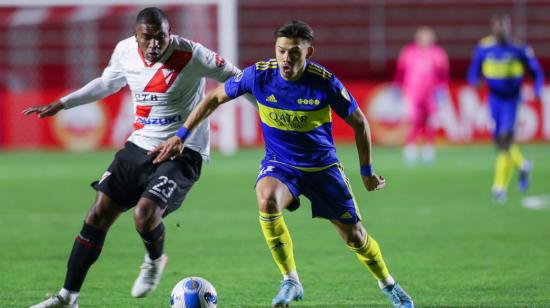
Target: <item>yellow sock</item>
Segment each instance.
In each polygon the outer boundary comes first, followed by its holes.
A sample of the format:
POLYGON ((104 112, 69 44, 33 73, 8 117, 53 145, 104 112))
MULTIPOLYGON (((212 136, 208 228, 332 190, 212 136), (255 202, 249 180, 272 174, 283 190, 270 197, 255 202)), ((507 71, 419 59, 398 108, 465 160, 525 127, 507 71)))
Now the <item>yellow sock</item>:
POLYGON ((389 272, 384 261, 377 241, 373 239, 369 234, 367 237, 365 244, 358 248, 352 247, 350 245, 350 249, 355 252, 357 257, 361 263, 365 265, 377 280, 386 280, 389 276, 389 272))
POLYGON ((497 156, 496 160, 495 171, 495 175, 494 180, 493 189, 500 190, 506 190, 510 179, 512 175, 513 167, 513 162, 510 153, 507 151, 500 151, 497 156))
POLYGON ((512 144, 509 150, 510 154, 510 155, 514 165, 517 169, 521 169, 523 167, 525 160, 525 159, 520 150, 518 145, 516 144, 512 144))
POLYGON ((260 212, 259 221, 266 241, 274 259, 282 274, 286 275, 292 272, 296 271, 295 261, 294 261, 292 240, 289 232, 284 220, 282 212, 276 213, 266 213, 260 212))

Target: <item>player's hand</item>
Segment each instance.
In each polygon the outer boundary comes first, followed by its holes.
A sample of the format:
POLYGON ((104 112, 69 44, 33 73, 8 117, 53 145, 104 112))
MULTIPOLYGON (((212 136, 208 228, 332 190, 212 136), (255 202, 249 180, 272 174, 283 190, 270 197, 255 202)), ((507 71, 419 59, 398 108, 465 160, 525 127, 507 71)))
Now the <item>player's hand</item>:
POLYGON ((22 111, 24 115, 29 115, 34 113, 38 115, 38 118, 43 118, 48 116, 52 116, 56 114, 65 107, 63 105, 60 101, 56 101, 47 105, 30 107, 22 111))
POLYGON ((368 191, 372 191, 382 189, 385 185, 385 179, 383 176, 379 176, 379 175, 374 174, 371 176, 362 176, 363 183, 366 188, 368 191))
POLYGON ((149 155, 158 154, 154 160, 153 159, 153 164, 157 164, 167 160, 168 159, 173 159, 182 154, 184 148, 184 144, 180 138, 176 136, 173 136, 165 141, 147 154, 149 155))

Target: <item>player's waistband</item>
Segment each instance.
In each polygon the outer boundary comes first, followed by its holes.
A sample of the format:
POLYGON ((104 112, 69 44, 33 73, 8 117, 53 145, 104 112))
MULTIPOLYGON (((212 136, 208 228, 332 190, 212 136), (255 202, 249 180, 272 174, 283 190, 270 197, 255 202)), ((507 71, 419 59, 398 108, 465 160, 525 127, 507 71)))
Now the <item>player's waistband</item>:
POLYGON ((301 167, 290 164, 289 164, 274 160, 268 160, 266 161, 271 162, 281 164, 295 169, 306 172, 316 172, 325 170, 331 167, 340 165, 340 162, 335 162, 325 166, 317 167, 301 167))

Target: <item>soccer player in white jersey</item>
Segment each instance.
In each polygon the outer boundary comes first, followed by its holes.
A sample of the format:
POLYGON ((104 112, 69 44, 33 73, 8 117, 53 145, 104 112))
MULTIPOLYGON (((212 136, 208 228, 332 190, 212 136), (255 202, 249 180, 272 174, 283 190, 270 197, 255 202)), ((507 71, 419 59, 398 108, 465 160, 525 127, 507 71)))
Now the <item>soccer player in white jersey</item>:
POLYGON ((162 221, 165 216, 179 207, 190 189, 200 176, 202 161, 209 159, 209 124, 204 120, 185 143, 185 148, 170 160, 153 164, 156 155, 150 151, 175 134, 193 108, 204 96, 205 76, 222 82, 240 72, 236 67, 226 61, 217 54, 201 45, 170 33, 170 27, 165 12, 152 6, 141 11, 136 18, 135 35, 119 42, 103 74, 80 89, 48 105, 30 107, 22 112, 26 115, 35 114, 40 118, 54 115, 62 110, 97 101, 118 91, 127 84, 134 95, 135 116, 134 131, 99 181, 92 184, 97 191, 96 199, 89 210, 80 233, 76 238, 69 259, 63 288, 55 295, 32 307, 78 307, 79 293, 88 269, 98 259, 108 230, 120 215, 130 208, 134 208, 134 220, 137 231, 143 240, 147 253, 131 292, 133 297, 144 297, 156 288, 168 258, 163 251, 165 231, 162 221))

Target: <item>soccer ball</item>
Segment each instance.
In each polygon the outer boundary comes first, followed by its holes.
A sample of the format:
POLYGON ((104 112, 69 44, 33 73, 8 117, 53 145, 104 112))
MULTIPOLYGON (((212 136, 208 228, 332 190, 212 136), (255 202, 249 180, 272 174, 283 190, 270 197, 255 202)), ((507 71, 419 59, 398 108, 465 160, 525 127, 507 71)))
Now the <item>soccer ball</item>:
POLYGON ((172 308, 215 308, 217 305, 217 294, 215 289, 212 284, 205 279, 200 277, 187 277, 176 284, 172 291, 170 298, 170 303, 172 308))

